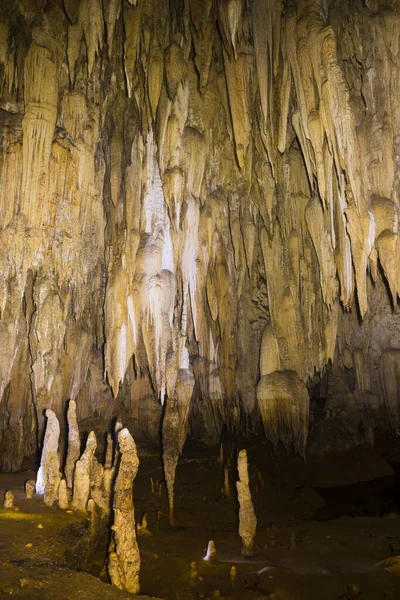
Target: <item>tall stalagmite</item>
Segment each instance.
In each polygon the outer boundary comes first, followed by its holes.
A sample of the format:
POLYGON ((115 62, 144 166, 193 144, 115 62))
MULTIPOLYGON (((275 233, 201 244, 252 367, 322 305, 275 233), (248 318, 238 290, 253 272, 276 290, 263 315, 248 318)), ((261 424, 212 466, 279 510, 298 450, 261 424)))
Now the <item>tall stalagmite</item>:
POLYGON ((36 493, 43 496, 45 505, 52 506, 58 497, 58 489, 61 479, 60 464, 60 460, 58 452, 60 431, 60 426, 57 417, 51 409, 46 409, 46 415, 47 419, 46 428, 40 465, 37 475, 36 484, 36 493))
POLYGON ((44 409, 51 406, 64 434, 67 399, 76 400, 78 424, 94 418, 100 436, 117 413, 131 418, 146 437, 158 439, 165 404, 163 444, 171 493, 176 462, 188 431, 209 443, 216 442, 224 424, 229 431, 254 432, 263 418, 266 436, 304 454, 308 427, 307 389, 326 373, 331 401, 335 399, 335 382, 349 382, 347 394, 370 438, 376 425, 399 432, 400 324, 399 152, 400 109, 400 7, 397 0, 232 0, 112 0, 2 0, 0 7, 0 455, 0 470, 20 470, 25 458, 35 458, 44 436, 44 409))
POLYGON ((122 454, 114 490, 113 508, 114 512, 114 522, 112 526, 113 535, 110 545, 108 568, 112 584, 120 588, 135 594, 139 593, 140 587, 139 581, 140 563, 140 554, 136 536, 134 507, 133 502, 133 483, 139 467, 139 462, 135 443, 128 430, 125 428, 120 431, 118 438, 120 449, 122 454))
POLYGON ((68 488, 73 489, 73 481, 75 466, 80 456, 80 440, 76 414, 76 402, 71 399, 68 404, 67 418, 68 424, 68 447, 65 468, 65 474, 68 488))

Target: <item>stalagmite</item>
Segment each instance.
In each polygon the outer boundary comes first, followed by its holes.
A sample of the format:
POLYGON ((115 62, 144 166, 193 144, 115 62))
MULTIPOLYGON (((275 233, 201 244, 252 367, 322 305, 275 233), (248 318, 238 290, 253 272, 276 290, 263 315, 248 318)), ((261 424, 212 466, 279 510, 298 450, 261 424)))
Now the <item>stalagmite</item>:
POLYGON ((68 448, 65 469, 65 474, 68 488, 72 490, 73 484, 73 478, 75 465, 80 456, 80 444, 79 431, 76 414, 76 402, 71 399, 68 405, 67 417, 68 423, 68 448))
POLYGON ((101 488, 101 496, 100 501, 98 504, 102 517, 107 517, 111 510, 111 503, 113 483, 115 477, 116 465, 111 468, 105 468, 103 472, 103 476, 101 488))
POLYGON ((113 442, 112 438, 111 433, 107 433, 106 452, 105 461, 104 465, 105 469, 111 469, 111 468, 113 464, 113 442))
POLYGON ((9 490, 5 492, 5 495, 3 505, 5 509, 12 509, 15 507, 14 502, 14 493, 11 491, 9 490))
POLYGON ((73 492, 71 507, 75 510, 82 512, 86 512, 86 508, 90 492, 91 476, 92 464, 97 445, 96 437, 94 432, 90 432, 86 443, 86 447, 81 457, 77 462, 75 466, 75 470, 73 492))
POLYGON ((87 505, 87 511, 90 517, 90 533, 92 538, 96 539, 99 535, 101 530, 101 526, 100 515, 99 515, 96 503, 92 498, 89 498, 87 505))
POLYGON ((34 480, 28 480, 25 485, 25 493, 26 499, 32 499, 34 495, 35 491, 36 483, 34 480))
POLYGON ((61 479, 59 486, 58 493, 58 506, 63 510, 67 510, 69 507, 69 498, 68 493, 67 484, 65 479, 61 479))
POLYGON ((225 498, 229 498, 231 493, 230 483, 229 476, 229 471, 228 467, 224 467, 224 485, 223 490, 224 496, 225 498))
POLYGON ((133 594, 139 593, 140 585, 139 586, 140 555, 136 537, 132 486, 138 470, 139 462, 135 442, 127 429, 122 429, 118 435, 118 439, 121 457, 118 473, 114 489, 114 498, 113 502, 114 518, 112 540, 110 546, 108 570, 112 584, 133 594))
POLYGON ((199 574, 197 563, 194 561, 193 560, 190 564, 190 571, 189 573, 190 581, 193 582, 197 581, 199 574))
POLYGON ((211 540, 208 542, 206 554, 203 559, 204 561, 211 562, 215 561, 217 556, 217 553, 215 544, 213 540, 211 540))
POLYGON ((47 421, 40 466, 37 474, 36 485, 36 493, 40 495, 44 496, 44 501, 47 506, 52 506, 56 499, 58 494, 58 487, 61 479, 60 466, 60 462, 58 452, 60 429, 59 422, 53 410, 47 409, 46 412, 47 421))
POLYGON ((90 476, 90 498, 94 501, 96 513, 98 513, 105 517, 109 514, 110 508, 110 498, 105 486, 105 473, 106 471, 103 466, 97 460, 94 456, 91 463, 90 476))
POLYGON ((247 457, 247 452, 243 448, 238 455, 238 469, 239 479, 236 483, 239 505, 239 534, 242 540, 242 548, 241 552, 246 556, 252 556, 254 539, 256 531, 257 521, 254 511, 249 484, 248 466, 247 457))
POLYGON ((142 517, 142 522, 137 524, 137 535, 140 537, 148 537, 152 535, 151 531, 148 528, 147 517, 147 513, 144 513, 142 517))

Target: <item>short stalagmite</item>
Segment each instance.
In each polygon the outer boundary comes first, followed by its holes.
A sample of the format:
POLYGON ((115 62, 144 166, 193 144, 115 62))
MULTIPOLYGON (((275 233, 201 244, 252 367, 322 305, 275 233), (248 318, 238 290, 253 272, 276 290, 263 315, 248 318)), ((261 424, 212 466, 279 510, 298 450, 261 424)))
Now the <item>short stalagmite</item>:
POLYGON ((104 476, 105 470, 102 464, 99 463, 95 457, 93 457, 90 474, 90 497, 95 503, 97 512, 100 510, 105 517, 108 513, 107 508, 107 501, 105 497, 103 485, 104 485, 104 476))
POLYGON ((28 480, 25 484, 25 493, 26 499, 32 499, 34 495, 35 491, 36 483, 34 480, 28 480))
POLYGON ((65 479, 61 479, 58 491, 58 504, 60 509, 67 510, 69 507, 69 500, 67 486, 66 481, 65 479))
POLYGON ((95 501, 90 497, 87 504, 87 511, 90 516, 90 532, 91 536, 95 539, 99 536, 101 529, 101 520, 99 512, 95 501))
POLYGON ((103 517, 105 517, 109 515, 111 508, 112 488, 116 470, 116 465, 111 468, 104 468, 102 486, 102 493, 101 502, 99 505, 100 511, 103 517))
POLYGON ((137 536, 140 537, 150 537, 152 534, 148 527, 147 517, 147 513, 145 512, 142 517, 141 523, 137 523, 137 536))
MULTIPOLYGON (((115 443, 113 461, 113 465, 115 466, 117 465, 120 453, 118 439, 119 433, 123 428, 123 424, 121 419, 117 418, 115 423, 114 430, 114 437, 115 443)), ((107 446, 106 453, 106 459, 108 462, 109 458, 107 455, 107 452, 110 453, 109 446, 107 446)))
POLYGON ((71 506, 72 509, 82 512, 86 512, 86 507, 90 492, 91 474, 92 464, 97 445, 96 437, 93 431, 89 433, 85 449, 81 457, 77 462, 75 468, 73 495, 71 506))
POLYGON ((213 562, 216 560, 217 554, 215 543, 212 539, 208 542, 206 554, 203 559, 205 561, 209 562, 213 562))
POLYGON ((59 486, 61 480, 62 474, 59 469, 60 465, 60 461, 58 455, 51 456, 49 467, 49 471, 50 475, 48 482, 46 483, 44 497, 44 505, 51 507, 56 502, 58 498, 58 494, 59 486))
POLYGON ((4 501, 3 505, 5 509, 12 509, 15 507, 14 502, 14 493, 10 490, 9 490, 5 492, 4 501))
POLYGON ((252 556, 254 539, 256 531, 257 521, 255 514, 250 491, 248 470, 247 453, 244 449, 239 452, 238 459, 238 468, 239 480, 236 484, 237 488, 239 505, 239 534, 242 540, 242 548, 241 552, 246 556, 252 556))
POLYGON ((60 429, 59 422, 55 414, 51 409, 46 409, 47 422, 45 435, 44 439, 40 466, 37 474, 36 485, 36 493, 44 496, 44 501, 47 506, 52 506, 57 498, 58 492, 58 488, 61 477, 60 468, 60 462, 58 452, 60 429))
POLYGON ((123 428, 118 435, 119 449, 121 453, 120 465, 114 489, 114 498, 113 502, 114 520, 112 538, 110 546, 108 569, 112 584, 131 593, 139 593, 140 587, 139 583, 140 555, 136 536, 133 497, 133 483, 139 467, 139 461, 135 443, 127 428, 123 428))
POLYGON ((76 462, 79 460, 80 454, 80 442, 79 431, 76 412, 76 403, 72 398, 69 402, 67 414, 68 426, 68 449, 65 467, 65 475, 68 489, 72 489, 73 485, 73 476, 76 462))

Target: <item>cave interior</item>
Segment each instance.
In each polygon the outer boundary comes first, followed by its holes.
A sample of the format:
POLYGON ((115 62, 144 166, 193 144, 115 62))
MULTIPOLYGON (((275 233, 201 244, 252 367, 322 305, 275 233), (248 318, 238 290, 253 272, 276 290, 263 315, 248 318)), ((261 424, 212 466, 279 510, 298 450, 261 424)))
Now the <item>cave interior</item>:
POLYGON ((399 600, 400 588, 400 0, 0 0, 0 597, 50 600, 156 598, 167 600, 399 600))

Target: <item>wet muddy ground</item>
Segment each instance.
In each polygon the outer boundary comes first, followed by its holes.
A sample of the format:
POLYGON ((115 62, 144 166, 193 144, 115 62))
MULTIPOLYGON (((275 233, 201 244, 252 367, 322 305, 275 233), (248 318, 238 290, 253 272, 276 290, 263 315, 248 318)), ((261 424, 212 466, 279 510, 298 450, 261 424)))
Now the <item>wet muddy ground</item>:
MULTIPOLYGON (((352 516, 339 516, 356 513, 360 497, 371 496, 377 515, 385 513, 384 507, 394 507, 385 495, 379 506, 380 489, 375 474, 384 480, 384 487, 395 495, 396 475, 391 467, 378 457, 371 458, 364 450, 359 457, 339 456, 328 461, 305 461, 292 457, 268 458, 265 446, 261 441, 248 449, 252 493, 258 522, 253 559, 242 557, 237 519, 238 509, 235 491, 234 449, 230 477, 231 494, 227 499, 223 492, 224 476, 215 453, 199 448, 187 448, 177 470, 176 487, 176 528, 169 527, 167 501, 160 459, 155 456, 142 458, 134 489, 136 516, 138 521, 146 512, 150 536, 139 537, 142 562, 141 575, 141 593, 167 600, 225 599, 240 600, 333 600, 359 598, 363 600, 397 600, 400 596, 400 578, 395 565, 389 570, 376 564, 400 553, 400 519, 396 512, 375 516, 352 516), (204 561, 208 540, 214 540, 217 550, 217 560, 212 564, 204 561), (356 484, 326 487, 326 482, 346 483, 352 479, 356 484), (236 579, 229 576, 233 565, 236 570, 236 579), (369 484, 366 464, 373 478, 369 484), (358 487, 358 496, 350 490, 358 487)), ((94 548, 87 523, 77 515, 43 507, 39 499, 24 500, 23 484, 32 474, 0 475, 0 493, 13 488, 20 511, 0 511, 0 597, 37 598, 64 600, 80 598, 112 600, 132 597, 108 585, 105 563, 108 537, 105 533, 94 548)))

